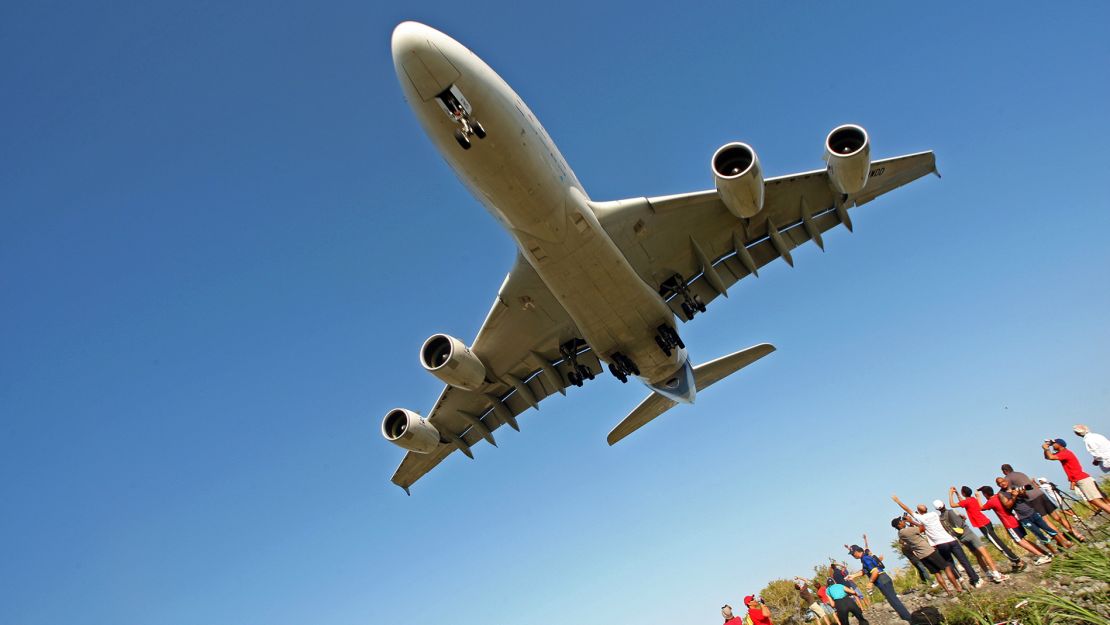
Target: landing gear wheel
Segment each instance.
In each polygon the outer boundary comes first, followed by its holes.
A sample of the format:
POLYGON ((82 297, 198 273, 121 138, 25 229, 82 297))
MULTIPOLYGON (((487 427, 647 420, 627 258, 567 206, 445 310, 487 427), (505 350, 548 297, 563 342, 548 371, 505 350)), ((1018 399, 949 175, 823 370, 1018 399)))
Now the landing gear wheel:
POLYGON ((702 301, 700 297, 694 295, 693 299, 693 303, 695 307, 698 312, 706 312, 706 305, 702 301))
POLYGON ((470 149, 471 143, 468 137, 460 130, 456 130, 454 134, 456 140, 463 149, 470 149))
POLYGON ((667 340, 666 340, 660 335, 656 335, 655 340, 657 344, 663 352, 668 359, 672 354, 672 350, 667 340))
POLYGON ((486 131, 480 122, 474 121, 471 123, 471 127, 475 135, 480 139, 484 139, 487 135, 486 131))
POLYGON ((592 380, 595 378, 594 374, 590 368, 584 365, 578 365, 577 372, 579 379, 586 378, 584 379, 592 380))
POLYGON ((615 366, 617 365, 610 363, 608 367, 611 374, 623 383, 627 383, 628 379, 626 375, 615 366))
POLYGON ((577 387, 583 386, 583 381, 581 375, 574 371, 567 374, 568 381, 572 384, 577 387))
POLYGON ((697 311, 687 302, 682 302, 681 307, 683 313, 688 321, 693 319, 697 311))

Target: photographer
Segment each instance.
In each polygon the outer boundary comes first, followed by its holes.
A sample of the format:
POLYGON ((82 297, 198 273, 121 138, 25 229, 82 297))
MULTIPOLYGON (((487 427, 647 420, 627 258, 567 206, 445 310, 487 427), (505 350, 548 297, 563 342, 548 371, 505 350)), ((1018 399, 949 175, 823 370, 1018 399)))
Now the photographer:
POLYGON ((1002 504, 1006 509, 1016 516, 1023 526, 1027 529, 1046 547, 1055 554, 1049 538, 1053 539, 1063 548, 1069 548, 1073 545, 1060 533, 1046 523, 1039 513, 1030 505, 1026 489, 1013 486, 1006 478, 996 478, 996 484, 1000 487, 999 497, 1002 504))
POLYGON ((1060 461, 1072 488, 1079 491, 1086 499, 1089 504, 1104 512, 1110 513, 1110 506, 1099 490, 1093 478, 1082 469, 1078 459, 1070 450, 1066 449, 1066 442, 1062 439, 1056 439, 1052 441, 1045 441, 1042 447, 1046 459, 1060 461))
POLYGON ((743 600, 748 609, 748 620, 754 625, 772 625, 771 617, 771 613, 768 607, 763 603, 761 599, 754 596, 748 596, 743 600))
POLYGON ((1073 528, 1070 522, 1053 501, 1047 497, 1037 484, 1026 473, 1015 471, 1010 464, 1002 464, 1001 468, 1003 475, 1010 483, 1012 487, 1025 489, 1029 504, 1044 520, 1046 525, 1054 531, 1060 531, 1052 521, 1054 520, 1063 526, 1065 532, 1067 532, 1080 542, 1085 542, 1085 537, 1073 528))

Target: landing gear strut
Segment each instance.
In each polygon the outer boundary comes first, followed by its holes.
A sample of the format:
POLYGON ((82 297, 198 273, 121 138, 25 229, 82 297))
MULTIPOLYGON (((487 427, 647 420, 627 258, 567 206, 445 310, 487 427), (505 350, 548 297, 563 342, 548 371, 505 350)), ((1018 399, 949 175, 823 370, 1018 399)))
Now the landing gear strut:
POLYGON ((657 327, 658 333, 654 338, 657 344, 667 357, 670 357, 674 348, 684 348, 685 346, 678 334, 676 330, 667 324, 664 324, 657 327))
POLYGON ((440 93, 437 97, 445 107, 449 115, 457 125, 454 136, 459 145, 464 149, 470 149, 471 145, 470 137, 475 136, 479 139, 484 139, 487 135, 486 131, 480 122, 473 118, 469 105, 459 99, 454 92, 454 86, 440 93))
POLYGON ((612 361, 608 366, 610 372, 619 380, 623 383, 627 383, 629 375, 639 376, 640 371, 634 362, 621 352, 615 352, 610 357, 612 361))
POLYGON ((669 294, 672 293, 682 298, 681 308, 687 320, 692 320, 697 313, 706 311, 706 306, 698 296, 690 293, 688 284, 680 275, 676 274, 671 278, 663 282, 660 288, 661 295, 665 297, 669 294))
POLYGON ((579 341, 577 339, 566 342, 560 345, 560 352, 563 357, 571 366, 571 371, 566 375, 569 382, 577 387, 582 387, 585 380, 593 380, 595 375, 591 369, 587 366, 580 364, 577 359, 578 347, 579 341))

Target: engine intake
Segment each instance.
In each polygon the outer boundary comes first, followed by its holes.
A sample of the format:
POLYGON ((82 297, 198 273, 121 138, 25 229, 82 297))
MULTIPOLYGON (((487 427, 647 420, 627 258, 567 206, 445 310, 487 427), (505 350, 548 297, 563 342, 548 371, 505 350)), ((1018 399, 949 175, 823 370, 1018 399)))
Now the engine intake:
POLYGON ((846 124, 833 129, 828 136, 825 143, 825 154, 824 158, 828 165, 827 171, 830 183, 835 190, 842 194, 853 194, 862 190, 867 182, 870 169, 870 149, 869 136, 863 127, 852 124, 846 124))
POLYGON ((389 441, 409 451, 425 454, 433 452, 440 444, 441 439, 438 430, 425 419, 415 412, 400 407, 387 413, 382 423, 382 435, 389 441))
POLYGON ((480 389, 485 383, 485 367, 469 347, 456 338, 443 334, 436 334, 425 341, 420 352, 420 360, 423 367, 445 383, 453 387, 473 391, 480 389))
POLYGON ((764 198, 764 183, 760 162, 754 150, 749 145, 739 142, 732 142, 720 147, 713 155, 711 163, 715 184, 722 201, 731 214, 739 218, 749 218, 754 216, 763 208, 764 198))

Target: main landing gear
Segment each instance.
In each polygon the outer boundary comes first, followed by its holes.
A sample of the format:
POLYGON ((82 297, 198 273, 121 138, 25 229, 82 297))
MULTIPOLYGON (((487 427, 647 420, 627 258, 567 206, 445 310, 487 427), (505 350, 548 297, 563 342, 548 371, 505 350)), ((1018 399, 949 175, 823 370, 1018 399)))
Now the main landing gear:
POLYGON ((658 333, 654 338, 657 344, 667 357, 671 357, 673 348, 686 348, 676 330, 667 324, 664 324, 657 327, 658 333))
POLYGON ((665 297, 672 293, 682 298, 681 308, 687 320, 692 320, 697 313, 706 311, 706 307, 699 296, 690 293, 688 284, 677 274, 663 282, 660 288, 661 295, 665 297))
POLYGON ((572 370, 566 375, 569 382, 577 387, 582 387, 585 380, 593 380, 595 376, 592 370, 588 367, 579 363, 577 357, 579 342, 578 340, 572 340, 560 345, 560 352, 563 357, 571 366, 572 370))
POLYGON ((470 105, 461 98, 461 94, 457 94, 454 85, 437 96, 450 117, 457 125, 454 136, 459 145, 464 149, 470 149, 471 145, 470 137, 475 136, 479 139, 484 139, 487 135, 486 130, 472 115, 470 105))
POLYGON ((610 357, 612 361, 608 366, 610 373, 623 383, 627 383, 629 375, 638 376, 640 371, 634 362, 621 352, 615 352, 610 357))

